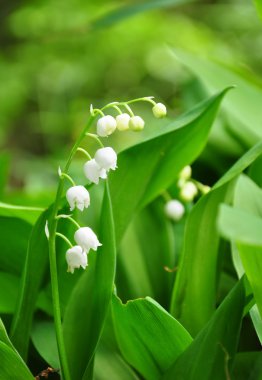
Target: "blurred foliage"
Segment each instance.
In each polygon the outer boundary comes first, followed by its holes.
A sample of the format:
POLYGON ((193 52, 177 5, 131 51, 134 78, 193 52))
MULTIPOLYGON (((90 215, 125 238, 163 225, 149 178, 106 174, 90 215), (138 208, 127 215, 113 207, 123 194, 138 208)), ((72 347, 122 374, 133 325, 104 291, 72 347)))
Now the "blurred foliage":
MULTIPOLYGON (((9 166, 10 174, 9 187, 12 191, 4 196, 4 200, 20 202, 21 196, 17 190, 21 189, 37 205, 47 205, 52 198, 55 182, 54 170, 66 154, 69 145, 85 122, 91 102, 99 107, 109 101, 153 94, 168 105, 171 117, 177 115, 206 96, 201 83, 183 66, 171 57, 168 46, 183 49, 222 61, 238 72, 244 72, 257 84, 260 80, 255 77, 261 72, 261 60, 260 53, 262 45, 261 26, 255 7, 249 0, 235 1, 200 1, 196 2, 174 1, 121 2, 100 0, 95 2, 77 1, 12 1, 2 0, 1 5, 0 41, 1 45, 0 62, 0 145, 3 151, 11 151, 9 166), (51 192, 43 197, 43 187, 51 192)), ((114 144, 119 149, 134 142, 138 137, 128 133, 120 139, 116 136, 114 144)), ((232 151, 228 156, 235 159, 242 151, 232 151)), ((221 143, 218 149, 225 155, 221 143)), ((26 198, 23 194, 23 202, 27 203, 26 198)), ((159 126, 162 122, 152 122, 159 126)))

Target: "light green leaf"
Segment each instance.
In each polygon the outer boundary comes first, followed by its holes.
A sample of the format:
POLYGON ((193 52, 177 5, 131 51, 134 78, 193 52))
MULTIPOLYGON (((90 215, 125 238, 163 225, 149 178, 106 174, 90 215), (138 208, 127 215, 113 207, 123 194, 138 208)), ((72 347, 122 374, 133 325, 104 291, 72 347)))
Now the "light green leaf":
POLYGON ((28 245, 27 254, 23 272, 22 283, 20 288, 16 310, 12 323, 11 332, 10 336, 13 343, 23 358, 27 357, 30 332, 34 311, 39 289, 43 279, 43 276, 47 268, 48 262, 48 252, 47 239, 45 233, 45 228, 46 220, 48 219, 49 211, 42 213, 32 230, 28 245))
POLYGON ((124 306, 117 297, 113 296, 112 303, 113 317, 116 335, 122 354, 127 361, 148 380, 154 380, 161 379, 162 375, 171 364, 186 348, 191 343, 192 339, 187 331, 168 313, 156 302, 152 299, 148 297, 127 302, 124 306))
POLYGON ((6 203, 0 202, 0 215, 3 216, 8 216, 13 217, 20 218, 30 223, 34 223, 44 209, 37 207, 21 206, 17 205, 13 205, 6 203))
POLYGON ((233 289, 224 300, 208 323, 181 356, 172 365, 163 377, 163 380, 183 379, 190 380, 218 380, 230 378, 230 370, 232 366, 234 357, 237 347, 244 308, 247 302, 243 278, 233 289))
POLYGON ((262 5, 261 0, 254 0, 255 5, 257 9, 257 11, 261 19, 262 19, 262 5))
POLYGON ((219 204, 227 202, 233 199, 232 191, 234 187, 235 178, 259 156, 262 152, 262 142, 260 142, 242 156, 214 186, 210 193, 201 198, 194 207, 191 212, 186 223, 182 256, 179 266, 173 293, 171 305, 171 312, 188 330, 193 335, 197 334, 210 318, 215 310, 217 289, 217 279, 219 275, 218 269, 222 258, 222 254, 219 255, 219 237, 216 222, 219 204))
POLYGON ((2 342, 0 342, 0 378, 4 380, 33 380, 34 378, 26 366, 21 360, 20 358, 9 346, 2 342))
POLYGON ((135 212, 143 207, 164 191, 168 187, 172 184, 181 169, 187 164, 191 163, 200 153, 204 147, 207 140, 208 134, 221 101, 228 90, 228 88, 223 91, 198 105, 192 110, 153 135, 152 137, 124 151, 118 155, 118 169, 110 179, 112 195, 112 202, 114 213, 116 229, 116 238, 117 244, 121 239, 123 234, 127 226, 135 212), (132 184, 132 191, 130 191, 130 184, 132 184))
POLYGON ((260 105, 262 96, 262 89, 257 85, 243 77, 234 71, 226 67, 221 63, 214 62, 214 61, 201 58, 197 56, 181 50, 176 49, 172 50, 175 57, 190 69, 196 76, 200 78, 210 93, 212 93, 230 85, 236 85, 236 89, 229 94, 222 106, 233 119, 233 123, 230 123, 231 133, 238 137, 246 146, 250 147, 256 143, 258 139, 262 139, 262 131, 261 127, 262 117, 262 110, 260 105))
POLYGON ((106 184, 101 216, 99 239, 102 244, 97 253, 93 253, 89 254, 90 259, 89 266, 75 287, 72 293, 65 311, 64 322, 64 332, 66 348, 71 365, 71 374, 72 378, 86 380, 91 378, 90 374, 92 371, 92 360, 100 337, 111 298, 115 272, 115 263, 116 257, 115 246, 114 223, 111 202, 108 185, 106 184))

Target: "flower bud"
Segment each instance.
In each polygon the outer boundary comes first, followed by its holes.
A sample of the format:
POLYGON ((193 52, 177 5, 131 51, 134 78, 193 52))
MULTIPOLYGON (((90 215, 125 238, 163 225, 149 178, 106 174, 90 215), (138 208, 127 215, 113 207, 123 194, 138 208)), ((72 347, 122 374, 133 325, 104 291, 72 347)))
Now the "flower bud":
POLYGON ((75 232, 74 237, 75 240, 78 245, 87 253, 88 253, 90 249, 97 250, 97 247, 102 245, 98 240, 97 236, 96 235, 92 230, 91 228, 87 227, 81 227, 75 232))
POLYGON ((77 245, 67 250, 66 255, 66 259, 68 266, 68 272, 73 273, 74 273, 74 269, 82 267, 84 270, 88 264, 87 261, 87 255, 85 251, 80 247, 82 246, 77 245))
POLYGON ((157 103, 157 105, 156 103, 152 109, 153 113, 156 118, 161 118, 166 116, 167 112, 166 107, 165 105, 161 103, 157 103))
POLYGON ((97 123, 97 134, 102 137, 108 136, 112 134, 115 131, 116 127, 116 121, 114 117, 110 115, 108 115, 100 118, 97 123))
POLYGON ((126 113, 122 113, 124 114, 121 114, 116 117, 116 121, 117 125, 116 126, 119 131, 124 131, 129 129, 129 127, 130 115, 126 113))
POLYGON ((194 201, 193 200, 196 195, 197 195, 198 191, 196 186, 193 182, 189 181, 188 180, 183 186, 180 191, 180 197, 183 201, 188 202, 194 201))
POLYGON ((130 118, 129 123, 129 128, 134 131, 139 131, 143 130, 145 123, 143 119, 139 116, 134 116, 130 118))
POLYGON ((183 216, 185 212, 185 209, 183 204, 177 200, 169 200, 165 205, 165 209, 164 207, 165 213, 170 219, 171 219, 175 221, 179 221, 183 216))
POLYGON ((97 150, 94 157, 95 160, 99 166, 107 171, 111 169, 114 170, 116 169, 117 165, 117 155, 115 151, 110 147, 106 147, 97 150))
POLYGON ((191 178, 192 172, 191 166, 189 165, 188 165, 184 167, 179 174, 179 178, 186 181, 191 178))
POLYGON ((83 208, 88 208, 90 204, 90 197, 89 193, 84 186, 73 186, 67 190, 66 195, 67 200, 70 206, 70 211, 74 211, 75 207, 82 211, 85 209, 83 208))
POLYGON ((105 179, 107 178, 107 174, 105 169, 100 167, 100 166, 96 161, 95 159, 91 159, 84 164, 84 169, 83 167, 84 173, 85 175, 88 180, 96 184, 100 183, 99 182, 99 178, 105 179))

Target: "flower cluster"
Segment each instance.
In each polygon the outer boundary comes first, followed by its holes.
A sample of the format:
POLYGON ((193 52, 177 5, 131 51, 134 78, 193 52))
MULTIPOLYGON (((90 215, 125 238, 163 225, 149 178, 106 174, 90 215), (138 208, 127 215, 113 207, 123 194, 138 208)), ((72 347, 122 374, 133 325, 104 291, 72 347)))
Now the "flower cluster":
MULTIPOLYGON (((191 166, 187 165, 182 170, 179 174, 179 178, 177 184, 179 191, 179 197, 184 203, 188 203, 192 202, 200 190, 204 194, 210 191, 210 187, 202 184, 199 181, 191 180, 192 172, 191 166)), ((164 207, 165 213, 169 218, 177 222, 182 218, 185 213, 185 207, 181 201, 174 199, 169 199, 166 203, 164 207)))
MULTIPOLYGON (((85 149, 79 147, 74 151, 80 151, 85 154, 88 158, 83 167, 84 175, 91 183, 98 184, 101 179, 106 179, 110 170, 116 170, 117 166, 117 155, 113 148, 108 146, 104 147, 98 136, 106 137, 112 134, 115 130, 124 131, 128 130, 139 131, 143 129, 145 124, 143 119, 139 116, 135 115, 129 105, 130 104, 139 101, 143 101, 150 102, 153 106, 152 110, 155 117, 160 118, 166 116, 166 108, 163 104, 154 102, 151 97, 145 97, 126 102, 114 102, 107 105, 101 109, 94 109, 90 106, 91 117, 95 118, 98 114, 102 116, 97 120, 96 130, 97 134, 86 133, 85 135, 93 138, 102 146, 95 153, 92 158, 85 149), (111 107, 120 113, 115 117, 109 115, 105 115, 102 111, 111 107), (121 107, 123 107, 130 113, 122 112, 121 107)), ((74 235, 75 245, 73 246, 69 240, 63 234, 56 232, 56 235, 64 239, 70 246, 66 253, 66 259, 68 267, 68 272, 73 273, 75 269, 82 267, 84 270, 88 264, 88 254, 91 249, 96 251, 98 247, 102 245, 95 234, 90 227, 82 227, 69 215, 58 215, 56 219, 65 218, 69 219, 77 226, 77 230, 74 235)), ((90 206, 90 196, 89 192, 84 186, 75 184, 73 180, 67 173, 63 173, 59 167, 58 173, 61 178, 66 178, 73 184, 66 192, 66 198, 69 204, 70 211, 77 209, 83 211, 90 206)), ((46 227, 46 233, 48 239, 49 237, 48 224, 46 227)))

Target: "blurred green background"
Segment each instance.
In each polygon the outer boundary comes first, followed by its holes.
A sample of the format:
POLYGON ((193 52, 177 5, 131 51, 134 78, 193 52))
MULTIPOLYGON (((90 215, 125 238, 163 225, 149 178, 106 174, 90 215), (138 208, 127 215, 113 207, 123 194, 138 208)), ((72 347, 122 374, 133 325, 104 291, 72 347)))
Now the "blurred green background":
MULTIPOLYGON (((174 118, 207 96, 207 92, 199 78, 174 57, 171 49, 175 48, 202 56, 226 66, 260 88, 262 39, 261 24, 254 5, 250 0, 206 1, 167 0, 142 2, 97 0, 93 1, 74 0, 60 1, 11 1, 3 0, 1 4, 0 39, 1 46, 0 61, 0 161, 1 201, 44 206, 51 202, 57 181, 56 173, 58 165, 62 165, 72 143, 87 119, 91 102, 96 108, 114 100, 125 100, 142 96, 153 96, 167 105, 170 118, 174 118)), ((201 178, 203 170, 211 174, 203 181, 210 184, 238 157, 255 141, 243 142, 239 136, 228 128, 229 121, 222 115, 219 119, 206 149, 195 168, 195 174, 201 178), (205 170, 200 164, 205 161, 205 170)), ((119 150, 143 137, 131 132, 112 137, 114 146, 119 150)), ((146 134, 154 128, 164 125, 167 121, 154 121, 149 107, 136 108, 147 122, 146 134)), ((83 178, 80 167, 75 161, 74 175, 83 178)))

